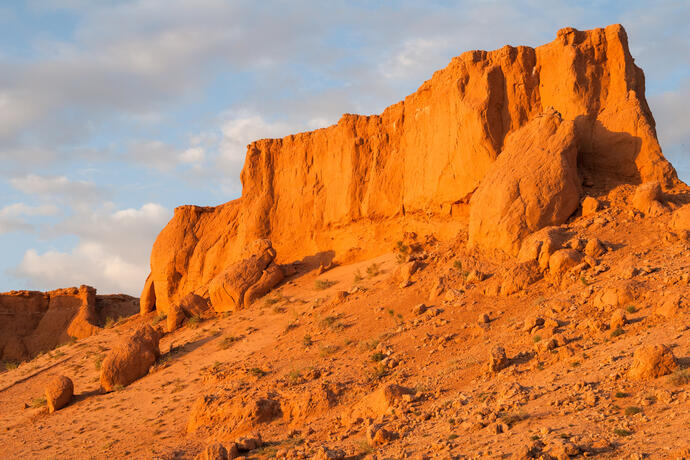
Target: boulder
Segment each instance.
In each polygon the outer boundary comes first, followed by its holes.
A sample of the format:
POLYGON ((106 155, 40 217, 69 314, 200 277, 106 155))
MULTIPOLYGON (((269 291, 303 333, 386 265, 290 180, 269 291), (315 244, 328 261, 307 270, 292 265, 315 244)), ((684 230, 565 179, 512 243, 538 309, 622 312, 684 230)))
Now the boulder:
POLYGON ((470 200, 469 246, 490 249, 500 249, 510 254, 518 255, 522 240, 531 233, 548 226, 563 224, 579 206, 580 186, 577 170, 577 146, 574 123, 562 119, 560 114, 552 110, 544 113, 507 137, 503 150, 470 200))
POLYGON ((549 259, 549 271, 552 276, 559 277, 565 274, 569 270, 577 265, 582 261, 583 257, 579 251, 572 249, 560 249, 552 254, 549 259))
POLYGON ((536 262, 532 261, 518 264, 511 268, 506 274, 501 284, 500 291, 501 294, 507 296, 525 289, 542 278, 542 275, 536 262))
POLYGON ((72 380, 65 376, 61 375, 57 375, 49 380, 45 389, 46 403, 50 414, 51 413, 64 407, 71 401, 74 393, 74 386, 72 380))
POLYGON ((488 362, 487 366, 490 373, 496 373, 508 366, 509 362, 504 348, 500 346, 494 346, 490 353, 488 362))
POLYGON ((599 209, 600 205, 599 201, 595 198, 590 196, 586 196, 581 202, 582 216, 584 217, 596 213, 599 209))
POLYGON ((640 347, 634 352, 632 365, 628 372, 630 378, 639 380, 646 379, 657 378, 671 373, 678 368, 678 363, 671 349, 665 345, 645 345, 640 347))
POLYGON ((587 256, 594 257, 599 257, 604 254, 606 250, 604 246, 598 238, 593 238, 588 240, 586 246, 585 244, 584 252, 587 256))
POLYGON ((149 325, 144 325, 138 329, 131 335, 123 340, 108 352, 101 365, 100 383, 103 390, 109 392, 120 386, 126 386, 147 374, 150 368, 160 356, 159 344, 160 336, 158 332, 149 325))
POLYGON ((648 214, 652 216, 659 216, 666 210, 660 201, 663 196, 661 185, 658 181, 652 181, 638 186, 635 191, 632 198, 632 206, 645 214, 648 214))
POLYGON ((628 324, 627 316, 625 310, 621 309, 616 309, 613 313, 610 319, 609 324, 610 329, 613 330, 619 329, 628 324))
POLYGON ((690 232, 690 204, 686 204, 673 212, 670 224, 671 229, 679 233, 683 232, 685 233, 690 232))
POLYGON ((223 445, 218 442, 212 442, 205 447, 199 454, 194 457, 194 460, 229 460, 228 451, 223 445))

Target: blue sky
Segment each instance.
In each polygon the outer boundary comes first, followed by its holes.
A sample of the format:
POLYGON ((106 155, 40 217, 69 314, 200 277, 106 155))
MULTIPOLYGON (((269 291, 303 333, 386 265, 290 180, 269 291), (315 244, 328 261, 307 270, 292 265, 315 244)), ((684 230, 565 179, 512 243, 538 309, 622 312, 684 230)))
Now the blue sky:
POLYGON ((690 3, 685 1, 649 2, 469 1, 307 1, 133 0, 129 1, 39 0, 0 3, 0 289, 50 289, 84 283, 94 285, 101 293, 122 292, 138 295, 146 275, 151 244, 178 204, 216 205, 240 196, 239 176, 247 143, 258 138, 280 136, 334 124, 343 113, 377 113, 413 91, 454 56, 471 49, 496 49, 506 44, 536 46, 553 40, 558 29, 569 25, 582 30, 620 22, 627 28, 632 54, 647 76, 647 96, 655 116, 662 147, 685 181, 690 180, 690 124, 686 113, 690 102, 690 3))

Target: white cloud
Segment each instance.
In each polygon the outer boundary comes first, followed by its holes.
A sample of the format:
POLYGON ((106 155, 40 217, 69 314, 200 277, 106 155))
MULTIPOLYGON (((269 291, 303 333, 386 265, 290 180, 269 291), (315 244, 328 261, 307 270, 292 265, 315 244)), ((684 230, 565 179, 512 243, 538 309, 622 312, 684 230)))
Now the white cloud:
POLYGON ((25 217, 40 216, 51 216, 57 214, 59 210, 55 205, 45 205, 33 206, 22 203, 14 203, 0 208, 0 235, 17 231, 34 231, 34 226, 25 219, 25 217))
POLYGON ((205 157, 205 150, 201 147, 191 147, 186 150, 178 155, 178 161, 181 163, 199 163, 204 161, 205 157))
POLYGON ((157 203, 148 203, 139 208, 130 208, 108 212, 104 210, 77 213, 56 225, 51 233, 76 235, 80 240, 72 251, 58 251, 52 250, 41 253, 33 249, 27 250, 20 264, 9 273, 13 276, 26 279, 31 285, 45 289, 49 287, 60 287, 78 284, 90 284, 103 293, 120 292, 138 296, 149 269, 149 254, 156 236, 171 217, 171 212, 157 203))
POLYGON ((12 178, 9 183, 16 189, 26 194, 39 196, 45 199, 62 201, 66 201, 73 205, 94 202, 104 197, 104 189, 89 181, 71 180, 64 176, 45 176, 34 174, 29 174, 24 176, 12 178))

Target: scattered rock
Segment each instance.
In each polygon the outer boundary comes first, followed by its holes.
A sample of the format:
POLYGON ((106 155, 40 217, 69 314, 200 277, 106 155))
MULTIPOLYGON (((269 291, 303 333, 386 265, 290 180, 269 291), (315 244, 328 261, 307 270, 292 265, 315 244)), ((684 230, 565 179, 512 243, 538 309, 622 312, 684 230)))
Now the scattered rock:
POLYGON ((623 327, 628 324, 628 319, 625 310, 621 309, 618 309, 613 312, 609 322, 609 326, 611 330, 615 330, 623 327))
POLYGON ((388 430, 379 424, 373 424, 368 427, 366 431, 367 440, 372 447, 379 447, 388 444, 394 440, 398 438, 397 433, 388 430))
POLYGON ((599 209, 600 203, 595 197, 588 196, 583 199, 581 204, 582 212, 582 217, 587 216, 596 213, 599 209))
POLYGON ((218 442, 213 442, 205 447, 203 451, 196 456, 195 456, 194 460, 226 460, 233 459, 236 457, 229 457, 227 449, 223 445, 218 442))
POLYGON ((639 185, 635 191, 632 200, 633 207, 646 214, 653 216, 658 216, 664 213, 665 209, 661 202, 659 201, 663 196, 660 183, 656 181, 652 181, 639 185))
POLYGON ((424 314, 428 309, 428 307, 423 303, 419 304, 417 304, 412 310, 413 314, 418 315, 418 316, 424 314))
POLYGON ((542 274, 539 270, 536 262, 523 262, 525 263, 520 263, 510 269, 506 274, 500 286, 500 294, 507 296, 519 292, 525 289, 542 278, 542 274))
POLYGON ((591 238, 593 239, 588 240, 587 244, 585 245, 584 252, 587 256, 594 257, 599 257, 604 254, 606 250, 604 246, 599 239, 595 238, 591 238))
POLYGON ((552 254, 549 260, 549 271, 552 276, 556 277, 560 277, 573 267, 579 264, 583 258, 582 254, 576 250, 572 249, 560 249, 552 254))
POLYGON ((65 376, 61 375, 57 375, 49 380, 45 390, 46 398, 46 403, 50 414, 51 413, 64 407, 71 401, 74 393, 74 386, 72 380, 65 376))
POLYGON ((638 348, 635 352, 633 358, 633 363, 628 372, 628 377, 639 380, 644 379, 657 378, 671 373, 679 366, 673 353, 670 348, 664 345, 645 345, 638 348))
POLYGON ((508 366, 509 362, 504 348, 500 346, 494 346, 491 351, 489 357, 488 365, 488 369, 490 373, 496 373, 508 366))

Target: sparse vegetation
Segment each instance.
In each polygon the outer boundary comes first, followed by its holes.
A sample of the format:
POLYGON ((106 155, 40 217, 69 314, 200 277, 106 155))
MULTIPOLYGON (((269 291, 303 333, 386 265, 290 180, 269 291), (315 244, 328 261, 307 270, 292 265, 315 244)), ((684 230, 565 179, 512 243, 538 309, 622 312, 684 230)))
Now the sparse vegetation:
POLYGON ((95 357, 94 362, 94 366, 95 370, 100 371, 103 359, 104 359, 105 355, 103 354, 99 354, 95 357))
POLYGON ((616 428, 618 429, 614 429, 614 434, 621 437, 627 437, 632 435, 634 433, 631 431, 626 429, 620 428, 616 428))
POLYGON ((30 406, 33 408, 39 408, 45 406, 47 402, 45 397, 36 397, 31 400, 30 406))
POLYGON ((539 335, 535 335, 533 338, 533 342, 535 343, 539 343, 542 339, 543 338, 539 335))
POLYGON ((354 273, 354 283, 357 283, 363 280, 364 279, 359 269, 356 269, 354 273))
POLYGON ((406 262, 409 256, 410 250, 409 246, 405 245, 402 241, 397 241, 395 249, 396 255, 396 259, 398 263, 402 263, 406 262))
POLYGON ((619 327, 617 328, 611 332, 611 337, 617 337, 624 334, 626 332, 621 328, 619 327))
POLYGON ((319 324, 320 324, 321 328, 329 328, 334 331, 341 331, 346 327, 338 320, 342 317, 339 313, 338 315, 329 315, 325 317, 321 320, 319 324))
POLYGON ((305 348, 308 347, 312 346, 314 342, 313 341, 310 335, 309 336, 308 334, 303 337, 302 343, 305 348))
POLYGON ((218 346, 219 349, 224 350, 228 349, 231 346, 236 342, 240 340, 240 337, 232 336, 226 336, 220 342, 218 346))
POLYGON ((625 398, 629 396, 629 394, 625 392, 619 391, 620 392, 616 392, 614 396, 617 398, 625 398))
POLYGON ((154 326, 158 324, 162 321, 165 321, 167 317, 167 315, 162 313, 153 318, 150 324, 154 326))
POLYGON ((194 328, 198 327, 202 321, 202 319, 197 315, 193 315, 195 316, 190 317, 187 322, 189 326, 189 327, 194 328))
POLYGON ((669 378, 672 383, 677 386, 682 386, 690 383, 690 372, 686 369, 679 369, 673 372, 669 378))
POLYGON ((375 263, 373 263, 367 267, 366 270, 368 277, 371 278, 378 276, 381 272, 379 264, 375 263))
POLYGON ((329 288, 338 283, 335 281, 330 280, 326 279, 318 279, 316 280, 315 281, 315 289, 318 290, 324 290, 329 288))
POLYGON ((340 347, 336 345, 323 345, 319 347, 319 352, 321 357, 323 357, 331 355, 339 351, 340 347))
POLYGON ((386 356, 384 353, 380 352, 376 352, 371 355, 371 360, 375 362, 378 362, 383 360, 386 356))
POLYGON ((108 329, 114 326, 116 322, 116 320, 112 317, 108 316, 106 320, 104 326, 104 328, 108 329))
POLYGON ((462 260, 455 260, 453 263, 453 267, 457 270, 462 272, 463 270, 462 260))
POLYGON ((642 409, 636 406, 630 406, 625 409, 625 415, 630 416, 637 414, 643 411, 642 410, 642 409))
POLYGON ((633 305, 631 305, 626 308, 627 312, 632 314, 637 312, 639 310, 633 305))
POLYGON ((263 377, 263 376, 267 375, 267 372, 258 367, 254 367, 247 370, 247 373, 252 376, 259 378, 263 377))
POLYGON ((18 367, 18 363, 13 361, 6 361, 4 364, 6 370, 12 370, 17 368, 18 367))

